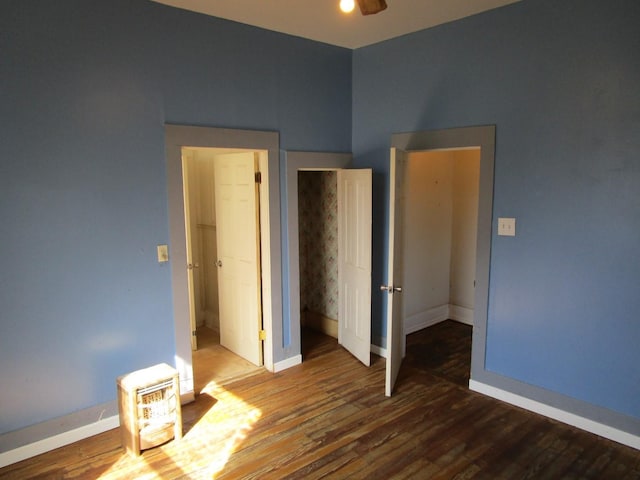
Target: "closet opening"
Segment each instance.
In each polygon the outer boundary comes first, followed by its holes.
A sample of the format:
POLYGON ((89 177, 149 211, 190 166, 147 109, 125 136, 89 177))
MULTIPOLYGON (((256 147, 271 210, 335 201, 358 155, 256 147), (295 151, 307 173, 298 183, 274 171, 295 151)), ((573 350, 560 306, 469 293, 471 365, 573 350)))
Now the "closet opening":
POLYGON ((298 171, 298 230, 299 252, 301 346, 303 360, 313 356, 314 349, 328 343, 337 345, 338 337, 339 294, 338 273, 338 215, 337 170, 311 171, 298 171))

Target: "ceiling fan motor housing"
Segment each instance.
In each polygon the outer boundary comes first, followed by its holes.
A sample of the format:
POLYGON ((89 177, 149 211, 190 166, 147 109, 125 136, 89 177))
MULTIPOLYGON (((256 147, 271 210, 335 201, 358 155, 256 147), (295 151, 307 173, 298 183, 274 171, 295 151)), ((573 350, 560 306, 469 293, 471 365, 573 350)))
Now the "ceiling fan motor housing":
POLYGON ((386 0, 356 0, 363 15, 375 14, 387 8, 386 0))

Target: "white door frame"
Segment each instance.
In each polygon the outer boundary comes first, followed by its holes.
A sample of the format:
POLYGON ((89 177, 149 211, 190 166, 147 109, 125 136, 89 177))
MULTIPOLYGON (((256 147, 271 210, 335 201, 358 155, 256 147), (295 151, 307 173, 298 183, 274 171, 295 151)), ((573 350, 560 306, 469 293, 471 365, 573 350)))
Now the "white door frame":
POLYGON ((263 206, 261 210, 261 225, 263 253, 262 264, 263 306, 263 326, 267 337, 264 343, 264 365, 267 370, 274 371, 274 345, 282 344, 282 277, 280 212, 279 137, 277 132, 254 131, 173 125, 165 125, 165 147, 167 175, 169 230, 169 256, 171 267, 175 337, 176 341, 175 365, 179 373, 182 403, 194 400, 193 367, 191 345, 191 331, 188 312, 188 303, 186 246, 181 151, 182 147, 236 149, 266 151, 269 157, 260 162, 260 167, 266 167, 267 171, 263 172, 260 199, 263 206))
POLYGON ((479 187, 476 254, 476 284, 474 306, 471 370, 471 381, 485 370, 486 337, 489 294, 489 276, 493 207, 493 197, 496 125, 478 126, 392 134, 391 146, 408 152, 463 148, 468 147, 480 147, 480 172, 479 187))
POLYGON ((187 277, 189 296, 189 314, 191 334, 190 338, 192 351, 197 351, 197 336, 193 333, 197 330, 196 309, 196 305, 200 299, 197 294, 197 290, 195 278, 195 268, 198 268, 198 264, 194 259, 194 232, 196 228, 192 222, 193 212, 197 207, 191 204, 191 193, 195 187, 190 183, 193 176, 192 170, 196 167, 193 163, 194 151, 182 149, 183 194, 185 206, 185 232, 186 240, 185 244, 187 260, 187 277))

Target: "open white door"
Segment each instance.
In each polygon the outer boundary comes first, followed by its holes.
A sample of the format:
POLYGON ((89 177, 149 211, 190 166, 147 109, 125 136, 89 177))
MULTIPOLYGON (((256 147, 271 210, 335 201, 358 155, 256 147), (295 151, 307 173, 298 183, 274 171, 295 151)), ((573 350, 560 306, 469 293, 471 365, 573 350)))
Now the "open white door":
POLYGON ((258 219, 257 186, 255 179, 256 166, 258 161, 254 152, 237 153, 217 155, 214 160, 215 174, 216 231, 218 254, 218 281, 219 295, 220 341, 221 345, 256 365, 262 365, 262 349, 259 334, 262 327, 261 314, 260 264, 258 219))
POLYGON ((189 311, 191 347, 193 351, 197 350, 196 321, 196 300, 194 274, 194 268, 198 268, 198 263, 195 263, 193 259, 192 235, 193 229, 193 214, 190 203, 190 181, 192 170, 190 164, 193 159, 193 152, 187 151, 182 151, 182 158, 183 187, 184 205, 184 210, 186 241, 187 275, 188 299, 188 305, 189 311))
POLYGON ((370 366, 371 334, 371 239, 372 217, 372 169, 338 170, 338 215, 339 219, 338 236, 339 318, 338 341, 342 345, 366 366, 370 366))
POLYGON ((406 152, 391 147, 390 164, 389 223, 388 284, 381 286, 381 290, 386 291, 388 295, 387 312, 387 353, 385 383, 385 396, 391 396, 400 368, 405 348, 405 339, 402 312, 402 288, 400 284, 402 279, 403 255, 403 242, 402 238, 403 226, 402 212, 403 208, 403 192, 402 188, 406 161, 406 152))

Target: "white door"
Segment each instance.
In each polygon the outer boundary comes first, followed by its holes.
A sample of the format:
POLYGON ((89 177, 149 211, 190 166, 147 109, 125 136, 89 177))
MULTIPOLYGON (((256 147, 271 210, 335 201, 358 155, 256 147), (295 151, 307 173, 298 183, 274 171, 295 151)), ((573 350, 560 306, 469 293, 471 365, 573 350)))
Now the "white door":
POLYGON ((338 235, 339 319, 338 341, 342 345, 366 366, 370 365, 371 327, 371 235, 372 213, 372 169, 339 170, 337 175, 338 183, 338 216, 339 220, 338 235))
POLYGON ((191 209, 196 207, 190 204, 190 194, 192 186, 190 182, 193 157, 193 152, 189 151, 183 151, 182 156, 183 189, 185 221, 187 270, 188 304, 189 311, 191 347, 193 351, 197 350, 196 321, 196 299, 194 273, 194 268, 198 268, 199 264, 194 262, 192 240, 195 229, 193 218, 194 211, 191 209))
POLYGON ((406 153, 393 147, 390 156, 389 228, 388 259, 388 283, 380 288, 388 294, 387 313, 387 354, 385 384, 385 396, 391 396, 400 368, 405 349, 405 339, 402 312, 402 289, 401 285, 403 260, 402 250, 403 244, 402 236, 403 228, 403 189, 404 167, 406 163, 406 153))
POLYGON ((253 151, 229 154, 217 155, 214 160, 215 174, 216 232, 218 254, 218 273, 220 336, 221 345, 256 365, 262 365, 262 348, 259 333, 262 327, 261 314, 260 264, 259 245, 257 186, 255 179, 256 166, 258 161, 253 151))

